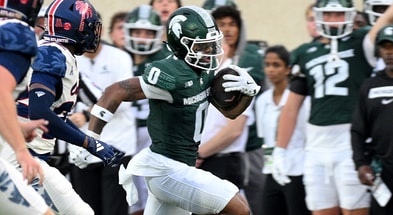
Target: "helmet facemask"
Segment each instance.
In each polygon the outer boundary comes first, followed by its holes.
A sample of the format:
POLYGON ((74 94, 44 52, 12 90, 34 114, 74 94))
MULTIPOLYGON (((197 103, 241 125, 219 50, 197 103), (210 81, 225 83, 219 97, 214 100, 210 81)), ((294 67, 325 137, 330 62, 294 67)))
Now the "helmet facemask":
POLYGON ((97 21, 93 23, 89 23, 87 27, 89 28, 89 31, 93 31, 94 32, 94 36, 88 36, 91 34, 87 34, 86 41, 88 41, 88 43, 87 43, 84 51, 89 53, 93 53, 96 52, 98 45, 100 44, 101 38, 102 25, 101 21, 97 20, 97 21))
POLYGON ((154 11, 150 5, 141 5, 129 13, 125 19, 123 26, 125 34, 125 48, 129 51, 134 54, 143 55, 149 55, 154 53, 158 51, 163 47, 161 42, 164 28, 162 24, 161 19, 158 13, 154 11), (141 36, 142 32, 134 32, 140 30, 147 31, 145 36, 141 36), (151 32, 155 35, 152 38, 151 32))
POLYGON ((315 16, 315 21, 317 32, 324 37, 331 39, 331 53, 328 59, 329 62, 338 62, 339 58, 338 49, 338 39, 347 36, 352 33, 353 29, 354 19, 356 15, 356 10, 353 5, 352 0, 318 0, 313 8, 315 16), (330 21, 330 18, 327 16, 337 16, 342 14, 345 19, 336 21, 337 20, 330 21), (328 22, 324 20, 329 19, 328 22), (327 14, 331 12, 333 14, 327 14))
POLYGON ((205 39, 195 39, 183 36, 180 40, 180 43, 187 49, 187 53, 184 59, 186 63, 196 68, 207 70, 213 70, 217 69, 220 65, 222 59, 223 51, 221 43, 223 36, 221 32, 218 33, 214 32, 213 37, 205 39))
POLYGON ((74 48, 75 46, 75 55, 81 55, 84 53, 95 53, 97 49, 100 42, 100 37, 102 28, 102 24, 99 20, 94 23, 88 23, 87 25, 87 29, 77 34, 79 38, 78 39, 79 43, 75 43, 74 48))
POLYGON ((132 53, 142 55, 148 55, 156 52, 162 48, 162 43, 161 41, 163 33, 163 26, 157 26, 141 25, 133 23, 126 23, 124 24, 125 32, 125 48, 132 53), (132 31, 138 29, 140 29, 153 31, 154 33, 154 38, 141 38, 133 36, 132 35, 132 31))
POLYGON ((336 39, 344 37, 348 35, 353 32, 353 27, 354 19, 356 15, 356 9, 353 7, 344 7, 337 1, 330 1, 326 6, 322 7, 314 7, 315 21, 316 27, 318 32, 323 36, 331 39, 335 38, 336 39), (329 22, 331 21, 324 21, 324 14, 329 12, 344 13, 344 21, 329 22))
POLYGON ((367 0, 365 3, 365 11, 368 15, 369 21, 371 25, 374 25, 379 17, 383 14, 393 1, 391 0, 367 0))

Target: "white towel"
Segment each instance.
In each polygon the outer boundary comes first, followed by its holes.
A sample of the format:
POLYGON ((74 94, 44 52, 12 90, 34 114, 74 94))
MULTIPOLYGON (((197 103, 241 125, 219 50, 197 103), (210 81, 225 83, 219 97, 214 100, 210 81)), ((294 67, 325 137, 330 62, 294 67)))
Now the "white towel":
POLYGON ((119 184, 122 185, 123 188, 126 192, 126 199, 129 205, 130 206, 134 205, 138 200, 138 192, 133 180, 133 176, 130 172, 125 169, 123 163, 120 167, 119 172, 119 184))

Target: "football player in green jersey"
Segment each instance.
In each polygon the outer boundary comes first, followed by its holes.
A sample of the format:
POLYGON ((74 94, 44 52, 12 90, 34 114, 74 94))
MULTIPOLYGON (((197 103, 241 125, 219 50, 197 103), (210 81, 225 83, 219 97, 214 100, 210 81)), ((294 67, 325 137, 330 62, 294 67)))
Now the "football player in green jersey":
MULTIPOLYGON (((163 35, 164 29, 161 18, 157 12, 153 10, 152 6, 148 5, 142 5, 129 12, 125 19, 124 25, 125 33, 125 48, 130 53, 133 60, 133 72, 134 76, 139 76, 143 75, 145 69, 151 62, 163 59, 167 57, 171 54, 161 41, 163 35)), ((152 142, 147 129, 147 119, 149 112, 149 104, 148 99, 144 99, 133 102, 132 107, 133 113, 135 114, 137 125, 137 152, 149 146, 152 142)), ((138 190, 138 202, 130 208, 133 215, 142 214, 145 207, 148 192, 143 177, 138 176, 133 179, 138 190)))
POLYGON ((292 74, 297 75, 292 81, 290 87, 291 92, 281 114, 278 131, 277 147, 285 155, 285 149, 292 134, 299 110, 306 96, 311 96, 311 110, 307 128, 307 136, 304 179, 306 190, 306 200, 308 208, 313 211, 313 215, 333 215, 344 214, 367 215, 370 204, 370 196, 365 185, 360 184, 352 158, 352 150, 350 140, 350 124, 361 83, 370 76, 376 61, 374 54, 374 42, 378 30, 387 24, 393 21, 393 7, 389 8, 385 15, 379 18, 377 22, 371 29, 363 28, 353 31, 353 23, 356 10, 351 0, 317 0, 314 9, 318 31, 323 37, 320 41, 302 44, 292 52, 292 74))
MULTIPOLYGON (((170 17, 167 23, 167 44, 174 54, 169 58, 153 62, 147 67, 143 75, 115 83, 107 88, 102 96, 92 110, 89 130, 99 134, 114 112, 122 101, 132 101, 148 98, 150 110, 147 122, 148 130, 153 142, 148 148, 144 149, 133 158, 128 165, 126 170, 122 169, 119 173, 120 182, 128 193, 127 199, 131 205, 136 202, 135 189, 132 179, 133 175, 144 176, 149 192, 144 214, 169 214, 173 215, 194 213, 199 214, 227 214, 240 215, 251 214, 244 198, 240 195, 237 187, 231 183, 214 176, 210 173, 194 167, 196 159, 207 108, 209 104, 209 88, 214 76, 214 71, 220 64, 219 58, 222 54, 221 40, 222 35, 210 14, 203 9, 195 6, 186 6, 176 10, 170 17)), ((223 79, 230 80, 222 85, 226 91, 241 91, 244 95, 239 104, 228 111, 220 111, 229 118, 235 118, 245 110, 260 88, 246 71, 237 67, 231 67, 238 72, 239 76, 225 75, 223 79)))

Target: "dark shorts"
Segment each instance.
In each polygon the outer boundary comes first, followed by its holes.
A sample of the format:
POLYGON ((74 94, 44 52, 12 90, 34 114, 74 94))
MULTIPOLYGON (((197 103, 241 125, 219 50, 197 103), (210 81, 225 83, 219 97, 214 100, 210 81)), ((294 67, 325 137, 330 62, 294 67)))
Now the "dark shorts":
POLYGON ((217 154, 210 157, 206 158, 200 167, 202 169, 208 171, 222 179, 226 179, 236 185, 239 189, 244 188, 245 184, 245 158, 244 153, 240 152, 233 152, 231 153, 221 154, 217 154))

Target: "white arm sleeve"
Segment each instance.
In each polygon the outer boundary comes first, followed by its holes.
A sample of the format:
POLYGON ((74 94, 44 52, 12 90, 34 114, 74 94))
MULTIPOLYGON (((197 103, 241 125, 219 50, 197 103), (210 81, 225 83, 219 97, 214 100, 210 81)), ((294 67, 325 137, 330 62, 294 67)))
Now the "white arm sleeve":
POLYGON ((171 95, 168 91, 164 90, 148 84, 146 84, 141 76, 137 77, 139 78, 141 87, 145 95, 148 99, 155 99, 169 101, 167 102, 172 103, 173 101, 173 99, 171 95))
POLYGON ((364 37, 363 42, 363 50, 365 54, 365 56, 369 64, 373 67, 375 67, 377 63, 377 59, 375 55, 375 45, 371 40, 369 36, 369 34, 368 34, 364 37))

